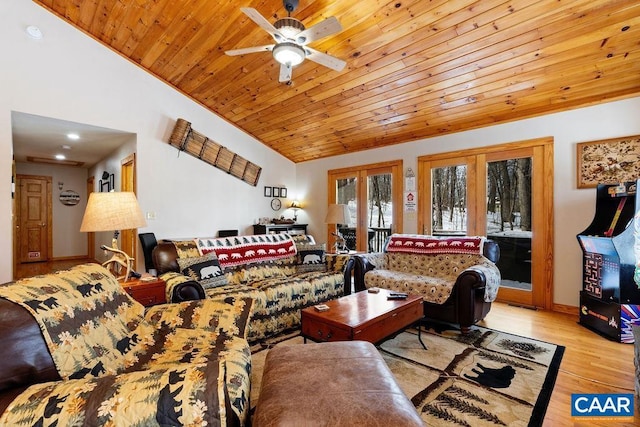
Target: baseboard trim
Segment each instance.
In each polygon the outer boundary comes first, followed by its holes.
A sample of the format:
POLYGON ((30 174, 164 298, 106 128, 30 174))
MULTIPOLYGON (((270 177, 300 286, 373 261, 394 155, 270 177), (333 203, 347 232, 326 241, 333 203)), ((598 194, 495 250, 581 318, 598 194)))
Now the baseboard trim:
POLYGON ((76 256, 56 257, 51 258, 49 261, 53 262, 66 261, 78 260, 89 259, 88 255, 76 255, 76 256))
POLYGON ((553 304, 552 311, 577 316, 579 313, 579 308, 575 306, 572 306, 560 304, 553 304))

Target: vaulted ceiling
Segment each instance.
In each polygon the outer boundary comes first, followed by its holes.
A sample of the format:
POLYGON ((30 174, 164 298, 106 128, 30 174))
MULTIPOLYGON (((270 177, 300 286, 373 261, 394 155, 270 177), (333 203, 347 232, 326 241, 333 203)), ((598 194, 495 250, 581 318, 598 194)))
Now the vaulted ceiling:
POLYGON ((303 0, 291 15, 309 27, 335 15, 343 29, 340 33, 309 43, 310 47, 347 61, 345 69, 339 73, 309 60, 294 68, 291 84, 279 83, 279 66, 268 51, 232 57, 223 54, 227 50, 273 43, 271 36, 239 10, 241 6, 254 8, 271 22, 288 15, 281 0, 214 1, 210 0, 33 0, 39 4, 295 162, 304 161, 415 140, 633 96, 640 94, 640 2, 634 0, 363 0, 353 1, 303 0))

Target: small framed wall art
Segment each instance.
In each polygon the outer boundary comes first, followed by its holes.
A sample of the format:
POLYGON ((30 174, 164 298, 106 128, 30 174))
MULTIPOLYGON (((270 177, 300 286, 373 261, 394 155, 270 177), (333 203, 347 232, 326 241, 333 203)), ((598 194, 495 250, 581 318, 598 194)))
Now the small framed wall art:
POLYGON ((273 187, 272 190, 272 195, 274 198, 278 198, 281 197, 280 192, 280 188, 278 187, 273 187))
POLYGON ((280 193, 280 197, 282 198, 286 198, 287 196, 287 188, 282 187, 279 189, 280 193))
POLYGON ((264 197, 272 197, 272 187, 268 186, 265 186, 264 189, 264 197))
POLYGON ((577 144, 577 188, 584 188, 595 187, 599 184, 612 184, 640 179, 640 135, 634 136, 580 143, 577 144))

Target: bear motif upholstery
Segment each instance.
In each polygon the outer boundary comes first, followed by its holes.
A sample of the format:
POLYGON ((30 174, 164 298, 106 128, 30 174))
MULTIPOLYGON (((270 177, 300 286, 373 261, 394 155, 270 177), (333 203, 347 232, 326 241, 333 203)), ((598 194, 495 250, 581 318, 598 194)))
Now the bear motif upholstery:
POLYGON ((85 264, 63 271, 0 285, 0 393, 0 425, 24 426, 41 425, 188 425, 244 425, 248 420, 251 359, 245 332, 254 301, 244 298, 231 298, 221 301, 206 300, 156 306, 147 310, 127 294, 113 276, 100 264, 85 264))
POLYGON ((496 243, 483 237, 457 237, 445 238, 430 236, 407 234, 393 234, 386 241, 383 252, 355 255, 354 278, 356 291, 376 287, 416 294, 423 295, 425 317, 448 322, 460 325, 462 331, 466 333, 472 325, 486 316, 490 309, 491 302, 496 298, 500 280, 500 273, 495 264, 499 258, 499 247, 496 243))

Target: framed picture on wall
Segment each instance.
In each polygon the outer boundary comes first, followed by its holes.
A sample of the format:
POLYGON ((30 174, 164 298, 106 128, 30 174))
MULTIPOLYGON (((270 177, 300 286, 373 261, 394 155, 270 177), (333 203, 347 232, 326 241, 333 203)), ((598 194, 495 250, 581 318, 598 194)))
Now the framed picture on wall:
POLYGON ((280 196, 280 188, 278 187, 273 187, 272 190, 272 197, 279 198, 280 196))
POLYGON ((287 197, 287 188, 280 188, 280 197, 285 198, 287 197))
POLYGON ((266 186, 264 188, 264 197, 272 197, 272 187, 266 186))
POLYGON ((584 188, 595 187, 599 184, 612 184, 640 179, 640 135, 634 136, 581 143, 577 143, 577 188, 584 188))

